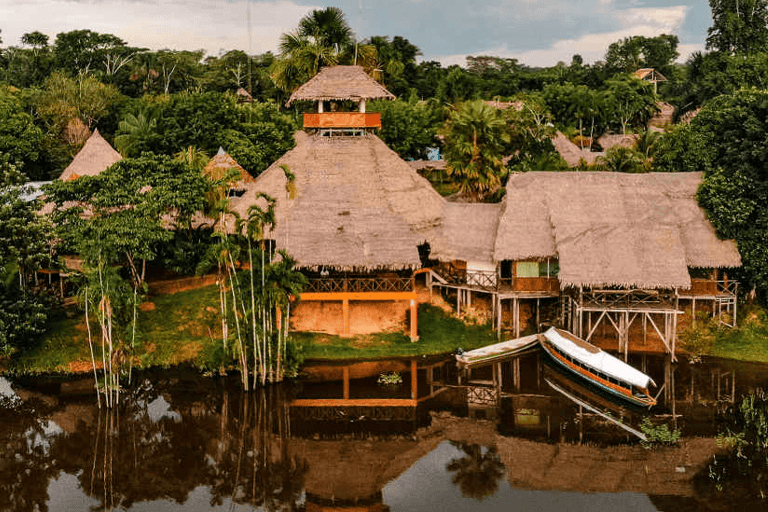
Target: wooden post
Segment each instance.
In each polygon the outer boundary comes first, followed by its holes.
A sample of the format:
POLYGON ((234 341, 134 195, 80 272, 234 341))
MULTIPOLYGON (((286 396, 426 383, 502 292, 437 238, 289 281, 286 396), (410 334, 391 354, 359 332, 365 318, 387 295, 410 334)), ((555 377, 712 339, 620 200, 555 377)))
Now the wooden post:
POLYGON ((348 400, 350 397, 350 381, 349 368, 344 366, 343 371, 343 399, 348 400))
POLYGON ((513 383, 515 392, 520 393, 520 361, 519 357, 515 357, 512 362, 513 366, 513 383))
POLYGON ((417 359, 411 359, 411 399, 416 400, 418 396, 417 368, 417 359))
POLYGON ((500 400, 502 389, 502 367, 500 362, 494 363, 494 382, 496 390, 496 394, 497 400, 500 400))
POLYGON ((412 342, 418 341, 418 330, 417 309, 416 302, 413 298, 410 301, 410 338, 412 342))
POLYGON ((349 300, 344 298, 342 302, 343 324, 343 335, 348 336, 350 333, 349 309, 349 300))

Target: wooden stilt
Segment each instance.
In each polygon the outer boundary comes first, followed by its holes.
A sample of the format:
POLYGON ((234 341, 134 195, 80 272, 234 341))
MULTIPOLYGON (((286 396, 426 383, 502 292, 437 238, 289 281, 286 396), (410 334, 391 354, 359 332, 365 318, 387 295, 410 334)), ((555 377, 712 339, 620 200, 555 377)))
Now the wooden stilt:
POLYGON ((349 299, 343 299, 342 303, 343 325, 343 335, 347 336, 350 335, 350 329, 349 306, 349 299))
POLYGON ((415 401, 418 397, 418 383, 417 376, 418 378, 417 360, 412 358, 410 362, 411 380, 411 399, 415 401))
POLYGON ((410 338, 412 342, 417 341, 418 339, 418 318, 416 301, 412 299, 410 301, 410 338))
POLYGON ((350 397, 350 376, 348 367, 343 367, 343 399, 348 400, 350 397))

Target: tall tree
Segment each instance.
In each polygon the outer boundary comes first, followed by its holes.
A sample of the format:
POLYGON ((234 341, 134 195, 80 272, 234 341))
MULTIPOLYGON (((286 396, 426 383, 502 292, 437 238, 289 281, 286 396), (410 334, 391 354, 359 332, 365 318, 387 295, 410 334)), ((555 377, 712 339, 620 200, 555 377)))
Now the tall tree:
POLYGON ((26 179, 7 155, 0 152, 0 356, 9 354, 20 348, 31 346, 44 329, 46 318, 44 302, 31 288, 27 282, 27 277, 37 270, 49 260, 47 242, 51 238, 50 227, 46 221, 36 214, 32 204, 26 202, 22 199, 20 186, 26 179))
POLYGON ((768 0, 710 0, 710 7, 712 12, 713 24, 708 30, 708 36, 706 42, 706 48, 729 54, 749 54, 766 51, 768 47, 768 0))
POLYGON ((764 164, 768 159, 768 146, 765 142, 768 135, 768 92, 755 90, 742 90, 731 95, 721 96, 708 102, 691 122, 691 130, 708 136, 703 181, 698 193, 698 201, 704 208, 720 236, 735 239, 742 257, 745 284, 755 286, 764 300, 768 291, 768 210, 765 206, 768 202, 768 170, 764 164))

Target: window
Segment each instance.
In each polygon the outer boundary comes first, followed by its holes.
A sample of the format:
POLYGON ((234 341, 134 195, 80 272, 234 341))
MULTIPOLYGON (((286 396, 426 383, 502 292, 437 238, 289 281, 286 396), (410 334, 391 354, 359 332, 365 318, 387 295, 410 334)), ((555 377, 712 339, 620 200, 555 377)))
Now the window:
POLYGON ((529 277, 539 277, 539 262, 533 261, 518 261, 516 264, 516 277, 520 277, 524 278, 529 277))

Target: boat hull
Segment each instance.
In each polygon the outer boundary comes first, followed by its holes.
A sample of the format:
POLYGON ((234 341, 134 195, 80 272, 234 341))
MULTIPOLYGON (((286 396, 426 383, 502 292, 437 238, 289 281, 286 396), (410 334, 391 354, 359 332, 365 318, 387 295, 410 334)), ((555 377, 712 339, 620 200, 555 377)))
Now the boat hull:
POLYGON ((555 350, 548 340, 543 339, 541 343, 542 347, 549 357, 548 358, 553 364, 578 378, 584 383, 614 398, 619 399, 622 403, 642 408, 649 408, 656 404, 656 400, 649 396, 640 396, 633 394, 629 388, 610 382, 591 372, 586 368, 580 366, 569 360, 555 350))

